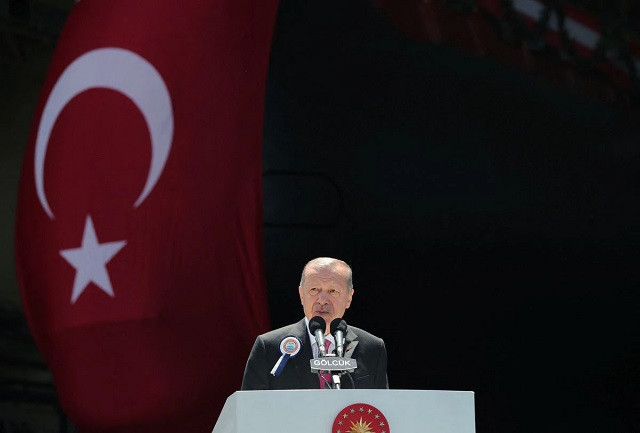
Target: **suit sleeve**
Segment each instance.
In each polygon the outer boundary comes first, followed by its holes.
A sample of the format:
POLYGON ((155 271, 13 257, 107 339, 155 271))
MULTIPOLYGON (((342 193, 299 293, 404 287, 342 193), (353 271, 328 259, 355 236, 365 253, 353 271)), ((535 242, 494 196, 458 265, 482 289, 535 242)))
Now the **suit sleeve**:
POLYGON ((256 339, 247 361, 242 382, 241 390, 265 390, 270 389, 268 374, 269 374, 269 369, 266 364, 266 350, 263 339, 259 336, 256 339))
POLYGON ((380 354, 377 366, 376 373, 375 384, 375 388, 385 389, 389 389, 388 379, 387 372, 387 356, 386 347, 384 341, 380 338, 380 354))

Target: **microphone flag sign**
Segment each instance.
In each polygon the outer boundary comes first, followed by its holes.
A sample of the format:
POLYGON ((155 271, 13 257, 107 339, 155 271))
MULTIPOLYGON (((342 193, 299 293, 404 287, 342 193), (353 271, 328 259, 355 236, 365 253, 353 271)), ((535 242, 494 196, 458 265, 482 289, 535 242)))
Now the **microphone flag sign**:
POLYGON ((256 335, 270 328, 262 256, 262 131, 266 74, 277 1, 215 0, 172 1, 168 0, 111 1, 83 0, 75 5, 60 36, 41 93, 23 163, 17 211, 15 243, 17 273, 23 305, 32 334, 51 371, 63 409, 79 432, 210 432, 227 397, 240 388, 244 363, 256 335))

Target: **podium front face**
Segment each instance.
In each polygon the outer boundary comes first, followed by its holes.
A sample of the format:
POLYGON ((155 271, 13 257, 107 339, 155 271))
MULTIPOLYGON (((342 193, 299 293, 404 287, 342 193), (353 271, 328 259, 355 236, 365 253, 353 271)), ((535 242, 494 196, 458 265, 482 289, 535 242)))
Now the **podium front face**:
POLYGON ((395 390, 320 390, 293 390, 237 391, 228 398, 218 419, 212 433, 249 433, 264 432, 293 433, 347 433, 351 432, 392 433, 420 432, 425 433, 475 433, 474 393, 469 391, 395 390))

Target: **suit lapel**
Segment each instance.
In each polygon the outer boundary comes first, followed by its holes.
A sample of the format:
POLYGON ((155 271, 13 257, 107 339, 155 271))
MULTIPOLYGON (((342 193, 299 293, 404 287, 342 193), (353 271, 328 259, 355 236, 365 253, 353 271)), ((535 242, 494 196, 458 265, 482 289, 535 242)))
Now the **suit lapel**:
POLYGON ((344 357, 347 358, 351 358, 354 350, 355 348, 358 344, 357 335, 350 329, 348 329, 347 334, 345 338, 345 342, 344 357))

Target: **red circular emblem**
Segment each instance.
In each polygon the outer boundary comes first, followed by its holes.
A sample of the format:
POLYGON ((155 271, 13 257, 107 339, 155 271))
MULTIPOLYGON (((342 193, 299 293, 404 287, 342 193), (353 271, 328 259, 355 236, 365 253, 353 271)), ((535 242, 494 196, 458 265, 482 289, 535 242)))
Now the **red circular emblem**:
POLYGON ((341 410, 334 421, 331 433, 390 433, 389 425, 385 416, 375 407, 364 403, 357 403, 348 406, 341 410))

